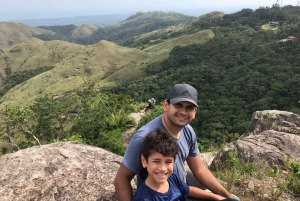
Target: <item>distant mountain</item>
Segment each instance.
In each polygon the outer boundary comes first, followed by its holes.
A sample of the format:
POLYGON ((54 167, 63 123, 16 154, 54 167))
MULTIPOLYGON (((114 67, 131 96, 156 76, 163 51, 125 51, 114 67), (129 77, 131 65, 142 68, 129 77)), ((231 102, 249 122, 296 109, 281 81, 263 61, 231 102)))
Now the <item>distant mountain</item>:
POLYGON ((85 27, 80 27, 78 32, 90 33, 86 35, 78 34, 87 37, 78 37, 78 35, 73 33, 78 31, 78 29, 75 25, 55 26, 39 26, 39 28, 50 30, 56 33, 55 35, 44 34, 36 36, 38 38, 42 40, 48 41, 53 40, 62 40, 74 43, 85 45, 97 44, 101 40, 106 40, 110 41, 115 42, 121 45, 125 41, 130 40, 134 37, 140 36, 142 34, 150 32, 155 30, 162 29, 166 28, 170 26, 174 26, 191 22, 198 18, 189 16, 174 12, 169 12, 167 13, 159 11, 155 11, 153 12, 139 12, 129 17, 123 21, 113 26, 95 27, 92 29, 88 28, 88 32, 85 27))
POLYGON ((77 25, 88 24, 109 25, 115 25, 129 17, 134 13, 125 13, 123 14, 111 14, 103 15, 83 16, 70 17, 60 18, 56 18, 36 19, 12 20, 11 22, 20 23, 26 24, 30 26, 46 26, 63 25, 67 25, 72 24, 77 25))
POLYGON ((53 31, 49 30, 44 30, 40 28, 32 27, 28 26, 24 24, 18 24, 10 22, 0 22, 0 48, 5 48, 11 46, 16 43, 26 38, 33 37, 31 36, 43 34, 50 35, 50 36, 55 34, 53 31))

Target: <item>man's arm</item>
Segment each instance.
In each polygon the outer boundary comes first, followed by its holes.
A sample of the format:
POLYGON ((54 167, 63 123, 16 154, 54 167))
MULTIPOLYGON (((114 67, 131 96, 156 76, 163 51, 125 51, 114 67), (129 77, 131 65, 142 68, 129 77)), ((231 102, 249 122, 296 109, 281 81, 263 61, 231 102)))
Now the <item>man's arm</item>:
POLYGON ((198 181, 207 188, 211 191, 226 198, 233 198, 233 197, 219 182, 210 171, 202 162, 200 155, 193 157, 189 156, 186 160, 188 164, 190 169, 198 181))
POLYGON ((194 198, 202 199, 207 200, 214 200, 218 201, 226 199, 225 197, 209 192, 196 187, 190 186, 189 185, 190 190, 188 195, 194 198))
POLYGON ((117 172, 116 176, 114 180, 115 192, 116 190, 117 197, 119 201, 131 201, 133 194, 131 185, 131 181, 136 174, 137 173, 135 173, 131 171, 122 163, 120 167, 117 172))

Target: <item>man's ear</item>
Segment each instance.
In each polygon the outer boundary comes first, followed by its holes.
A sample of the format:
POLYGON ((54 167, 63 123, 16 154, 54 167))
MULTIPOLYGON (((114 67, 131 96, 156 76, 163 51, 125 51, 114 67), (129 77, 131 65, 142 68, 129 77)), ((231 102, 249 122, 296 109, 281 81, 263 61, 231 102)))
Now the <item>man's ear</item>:
POLYGON ((163 108, 164 112, 166 112, 169 105, 166 99, 165 101, 164 99, 163 104, 163 108))
POLYGON ((147 166, 147 161, 143 155, 141 155, 141 159, 143 168, 146 168, 147 166))

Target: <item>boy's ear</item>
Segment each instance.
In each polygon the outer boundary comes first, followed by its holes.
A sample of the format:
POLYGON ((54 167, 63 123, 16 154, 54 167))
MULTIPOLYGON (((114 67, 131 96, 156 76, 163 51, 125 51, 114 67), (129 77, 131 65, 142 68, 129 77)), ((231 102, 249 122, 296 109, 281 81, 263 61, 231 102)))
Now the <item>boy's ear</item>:
POLYGON ((141 159, 143 168, 146 168, 147 166, 147 161, 143 155, 141 155, 141 159))

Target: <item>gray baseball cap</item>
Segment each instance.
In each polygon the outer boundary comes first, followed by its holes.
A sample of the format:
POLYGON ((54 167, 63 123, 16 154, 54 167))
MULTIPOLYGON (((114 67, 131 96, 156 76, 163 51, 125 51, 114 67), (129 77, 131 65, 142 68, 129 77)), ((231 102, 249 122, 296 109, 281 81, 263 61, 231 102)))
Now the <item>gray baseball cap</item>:
POLYGON ((179 102, 186 101, 192 103, 198 108, 197 102, 198 94, 196 89, 190 85, 186 84, 177 84, 172 87, 168 94, 168 98, 166 99, 169 99, 171 104, 175 104, 179 102))

